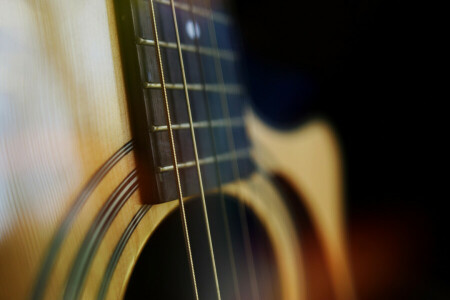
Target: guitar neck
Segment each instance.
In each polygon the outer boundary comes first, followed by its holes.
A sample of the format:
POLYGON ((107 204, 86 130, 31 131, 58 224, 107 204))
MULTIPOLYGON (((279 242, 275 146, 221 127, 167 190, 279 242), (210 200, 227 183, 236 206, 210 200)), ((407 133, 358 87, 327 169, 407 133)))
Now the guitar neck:
POLYGON ((238 48, 232 31, 233 23, 231 18, 222 12, 215 11, 215 7, 206 1, 192 4, 177 3, 172 7, 170 1, 160 0, 149 1, 133 0, 118 7, 119 34, 125 74, 125 79, 138 155, 143 176, 149 184, 148 191, 153 194, 150 198, 157 202, 164 202, 178 198, 176 183, 180 182, 183 196, 197 195, 200 191, 198 176, 202 176, 203 187, 206 191, 214 189, 225 183, 249 176, 253 169, 249 154, 250 144, 245 131, 243 116, 247 96, 240 77, 238 48))

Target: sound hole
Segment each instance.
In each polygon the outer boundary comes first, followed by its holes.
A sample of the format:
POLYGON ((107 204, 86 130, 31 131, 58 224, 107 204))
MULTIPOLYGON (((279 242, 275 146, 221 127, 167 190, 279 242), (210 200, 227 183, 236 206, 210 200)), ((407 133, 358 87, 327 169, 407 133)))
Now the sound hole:
MULTIPOLYGON (((181 223, 179 210, 177 209, 166 218, 157 228, 145 246, 135 266, 126 291, 125 299, 194 299, 193 291, 181 223)), ((207 196, 207 205, 218 276, 222 299, 237 299, 235 279, 237 279, 238 292, 241 299, 252 299, 250 275, 247 258, 245 254, 244 237, 242 233, 238 202, 235 198, 225 197, 224 202, 227 213, 237 277, 233 277, 232 263, 227 235, 220 196, 207 196)), ((217 299, 210 257, 202 208, 200 199, 195 199, 186 203, 186 211, 198 289, 200 299, 217 299)), ((246 208, 246 214, 248 222, 258 290, 260 299, 279 299, 280 292, 274 254, 267 235, 260 221, 250 210, 246 208)))

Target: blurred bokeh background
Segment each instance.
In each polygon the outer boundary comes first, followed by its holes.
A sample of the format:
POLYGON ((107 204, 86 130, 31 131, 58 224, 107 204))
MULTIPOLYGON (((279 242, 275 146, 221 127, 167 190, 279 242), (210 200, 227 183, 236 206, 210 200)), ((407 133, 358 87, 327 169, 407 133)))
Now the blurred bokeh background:
MULTIPOLYGON (((436 94, 435 74, 427 68, 433 64, 436 51, 433 39, 432 15, 425 4, 394 0, 345 0, 251 1, 235 0, 234 7, 242 32, 246 58, 246 69, 255 109, 267 122, 282 129, 292 128, 317 117, 324 118, 333 126, 341 143, 345 172, 346 208, 351 260, 359 299, 450 299, 450 279, 448 268, 448 246, 444 246, 448 235, 445 224, 445 210, 439 209, 445 198, 437 192, 444 180, 433 168, 443 165, 442 149, 437 143, 443 137, 436 133, 443 122, 437 115, 438 108, 432 104, 436 94)), ((324 294, 317 293, 314 297, 319 300, 324 294)))

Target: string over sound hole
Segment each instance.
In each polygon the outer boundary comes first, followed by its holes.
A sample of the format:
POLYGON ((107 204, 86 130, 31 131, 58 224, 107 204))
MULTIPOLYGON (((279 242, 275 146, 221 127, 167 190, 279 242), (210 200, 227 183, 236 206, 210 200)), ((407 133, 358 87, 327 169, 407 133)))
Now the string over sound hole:
MULTIPOLYGON (((132 273, 124 299, 194 299, 188 264, 180 221, 180 215, 177 209, 163 221, 153 234, 144 248, 132 273)), ((248 270, 239 215, 239 207, 236 199, 229 197, 224 197, 224 203, 227 211, 230 228, 231 246, 226 239, 226 235, 220 195, 206 197, 219 281, 220 282, 222 299, 237 299, 232 269, 233 262, 236 267, 239 294, 241 299, 251 299, 250 277, 248 270), (232 256, 230 256, 229 248, 233 249, 232 256), (234 262, 230 261, 230 257, 234 258, 234 262)), ((193 255, 198 281, 199 299, 216 299, 216 294, 205 229, 204 221, 201 212, 201 199, 195 199, 185 203, 193 255)), ((248 208, 247 215, 256 270, 259 293, 262 299, 280 299, 280 288, 273 250, 262 224, 248 208)))

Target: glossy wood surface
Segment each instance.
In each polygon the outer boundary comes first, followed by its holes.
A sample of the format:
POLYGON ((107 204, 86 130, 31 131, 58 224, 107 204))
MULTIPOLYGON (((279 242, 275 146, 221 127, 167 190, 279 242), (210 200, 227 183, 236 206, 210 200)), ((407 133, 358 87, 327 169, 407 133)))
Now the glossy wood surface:
POLYGON ((250 113, 247 122, 251 137, 255 145, 255 149, 261 149, 256 153, 259 163, 269 170, 284 177, 294 188, 296 192, 300 195, 317 230, 327 259, 328 267, 337 299, 354 299, 355 295, 348 257, 343 202, 342 178, 343 174, 338 140, 331 127, 326 121, 318 119, 311 121, 299 128, 290 131, 280 132, 269 127, 250 113))
MULTIPOLYGON (((1 263, 0 274, 0 299, 23 299, 29 295, 42 260, 53 234, 90 177, 110 156, 131 139, 120 65, 114 21, 111 1, 9 1, 1 0, 0 5, 0 102, 0 251, 1 263)), ((88 224, 109 193, 134 166, 133 158, 129 157, 113 169, 90 198, 71 230, 62 252, 65 259, 59 259, 55 271, 59 276, 52 277, 51 286, 60 286, 63 278, 59 270, 66 269, 72 253, 80 242, 88 224)), ((56 296, 49 292, 48 297, 56 296)))
MULTIPOLYGON (((33 295, 38 275, 55 234, 72 209, 78 196, 82 193, 90 179, 113 154, 132 139, 124 90, 112 1, 73 1, 47 0, 27 2, 0 0, 0 278, 0 299, 26 299, 33 295)), ((285 173, 303 194, 322 234, 337 285, 343 284, 345 290, 336 290, 343 295, 352 295, 348 270, 341 274, 337 271, 346 266, 341 210, 340 190, 338 158, 333 138, 320 130, 309 130, 307 134, 286 136, 261 127, 255 127, 256 152, 263 153, 261 146, 267 148, 276 163, 265 165, 267 169, 285 173), (324 142, 319 144, 325 153, 314 153, 310 150, 317 134, 324 142), (318 168, 311 164, 310 155, 319 155, 324 158, 318 168), (300 158, 294 162, 285 160, 293 156, 300 158), (297 163, 306 168, 291 168, 297 163)), ((250 206, 263 222, 274 245, 285 299, 305 299, 302 275, 301 253, 292 223, 278 193, 264 177, 255 176, 247 181, 229 185, 226 190, 231 194, 239 194, 239 198, 250 206)), ((134 153, 130 151, 101 180, 75 215, 55 258, 42 295, 47 299, 62 298, 79 249, 93 223, 115 189, 136 167, 134 153)), ((88 269, 79 297, 89 299, 97 296, 108 260, 125 229, 144 203, 138 192, 134 192, 117 214, 103 237, 88 269)), ((107 291, 107 299, 119 298, 123 295, 128 277, 143 245, 159 222, 172 210, 176 208, 176 202, 169 202, 150 208, 132 234, 121 255, 107 291)))

